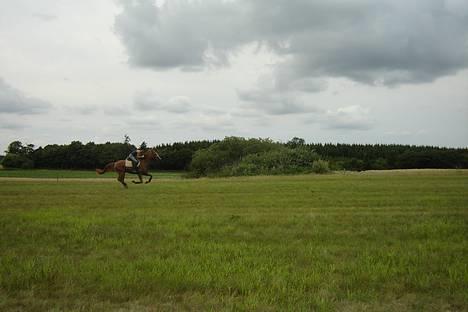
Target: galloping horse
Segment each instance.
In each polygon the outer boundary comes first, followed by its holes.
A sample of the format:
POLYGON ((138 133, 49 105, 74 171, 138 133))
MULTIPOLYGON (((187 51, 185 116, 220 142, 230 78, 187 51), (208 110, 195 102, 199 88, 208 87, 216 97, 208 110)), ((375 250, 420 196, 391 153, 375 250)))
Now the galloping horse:
POLYGON ((97 174, 103 174, 109 171, 114 171, 118 173, 118 177, 117 179, 125 188, 129 188, 128 187, 124 180, 125 178, 125 173, 130 173, 138 175, 139 181, 131 181, 136 184, 143 184, 142 175, 151 177, 144 183, 150 183, 152 179, 152 175, 148 173, 149 165, 152 160, 161 159, 156 149, 152 148, 147 150, 141 155, 145 156, 140 160, 140 164, 135 173, 132 167, 126 167, 126 160, 120 160, 113 162, 108 163, 103 169, 96 169, 97 174))

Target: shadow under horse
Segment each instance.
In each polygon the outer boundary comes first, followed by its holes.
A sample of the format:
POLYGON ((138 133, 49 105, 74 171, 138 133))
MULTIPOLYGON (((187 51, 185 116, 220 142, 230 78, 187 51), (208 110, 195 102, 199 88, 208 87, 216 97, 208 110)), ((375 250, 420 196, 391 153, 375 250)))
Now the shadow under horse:
POLYGON ((115 171, 118 175, 117 180, 126 188, 128 188, 127 183, 125 183, 125 173, 137 174, 140 181, 131 181, 136 184, 142 184, 143 182, 142 176, 149 176, 149 179, 145 183, 150 183, 152 179, 152 175, 148 173, 149 166, 151 162, 157 159, 162 160, 158 153, 156 149, 152 148, 147 150, 142 154, 143 158, 140 159, 140 163, 135 172, 133 167, 126 167, 126 160, 120 160, 113 162, 108 163, 103 169, 96 169, 97 174, 103 174, 107 172, 115 171))

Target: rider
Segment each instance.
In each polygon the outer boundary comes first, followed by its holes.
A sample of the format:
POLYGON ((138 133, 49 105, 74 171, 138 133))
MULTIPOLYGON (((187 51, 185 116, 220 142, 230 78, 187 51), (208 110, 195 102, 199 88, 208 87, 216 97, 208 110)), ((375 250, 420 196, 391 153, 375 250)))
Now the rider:
POLYGON ((144 149, 146 149, 142 146, 143 144, 141 146, 133 151, 128 155, 127 160, 131 160, 132 162, 133 170, 135 171, 139 170, 137 169, 140 163, 140 160, 138 159, 144 159, 144 149))

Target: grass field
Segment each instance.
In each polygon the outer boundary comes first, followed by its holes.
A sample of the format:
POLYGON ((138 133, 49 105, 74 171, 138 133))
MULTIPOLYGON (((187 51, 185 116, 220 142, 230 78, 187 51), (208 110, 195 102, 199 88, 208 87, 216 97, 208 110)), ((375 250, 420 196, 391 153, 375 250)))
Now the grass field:
POLYGON ((401 172, 217 179, 165 179, 146 185, 132 185, 124 190, 119 184, 95 180, 69 181, 0 181, 0 310, 70 310, 95 311, 118 310, 149 311, 199 310, 328 311, 468 311, 468 171, 425 171, 407 173, 401 172))

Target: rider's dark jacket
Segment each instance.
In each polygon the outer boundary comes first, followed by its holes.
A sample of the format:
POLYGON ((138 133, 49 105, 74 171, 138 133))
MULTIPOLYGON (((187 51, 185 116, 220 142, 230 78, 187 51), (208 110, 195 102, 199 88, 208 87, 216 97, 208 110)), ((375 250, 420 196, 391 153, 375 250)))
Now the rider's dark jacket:
POLYGON ((139 149, 137 149, 133 151, 128 155, 127 159, 131 160, 132 162, 137 163, 139 162, 138 158, 144 158, 144 156, 140 155, 142 151, 139 149))

